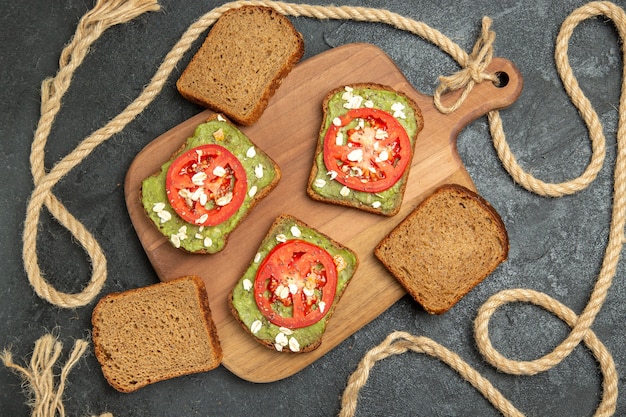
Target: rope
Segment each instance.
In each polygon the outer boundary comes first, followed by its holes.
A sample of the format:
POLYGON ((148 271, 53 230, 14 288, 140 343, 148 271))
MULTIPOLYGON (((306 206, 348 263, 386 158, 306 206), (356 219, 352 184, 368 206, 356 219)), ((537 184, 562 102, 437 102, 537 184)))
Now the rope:
MULTIPOLYGON (((611 416, 615 412, 618 394, 618 375, 611 355, 590 329, 603 305, 615 274, 624 239, 624 229, 626 216, 626 106, 626 65, 623 69, 617 138, 618 149, 614 175, 614 196, 609 238, 602 267, 587 304, 579 316, 557 300, 545 294, 530 290, 522 289, 505 290, 490 297, 480 308, 474 324, 476 342, 481 353, 490 364, 502 372, 518 375, 533 375, 551 369, 562 361, 583 341, 598 360, 603 378, 603 396, 594 416, 611 416), (534 361, 517 361, 506 358, 494 349, 489 338, 488 325, 491 317, 503 304, 520 302, 535 304, 556 315, 571 327, 571 332, 553 351, 534 361)), ((626 58, 626 14, 624 10, 608 2, 592 2, 577 9, 564 21, 556 42, 555 59, 559 75, 570 98, 579 111, 588 129, 591 142, 592 156, 587 168, 579 177, 557 184, 546 183, 530 175, 519 166, 506 142, 499 111, 489 112, 488 118, 495 148, 505 168, 516 182, 528 190, 540 195, 556 197, 571 194, 584 189, 595 179, 604 162, 606 150, 604 133, 598 116, 576 81, 567 56, 568 44, 574 30, 582 21, 602 15, 613 21, 622 42, 622 56, 626 58)), ((454 369, 480 391, 504 416, 516 416, 521 415, 507 402, 501 402, 501 394, 484 381, 476 383, 474 370, 456 366, 455 355, 440 346, 430 354, 422 346, 425 340, 403 337, 410 342, 402 341, 403 347, 439 358, 454 369)), ((391 335, 388 339, 367 353, 350 379, 342 400, 341 417, 354 416, 358 394, 375 362, 398 352, 393 341, 398 335, 391 335)))
POLYGON ((5 366, 21 376, 25 382, 30 393, 32 409, 31 417, 55 417, 57 413, 61 417, 65 417, 65 411, 62 401, 62 397, 68 375, 71 370, 77 363, 88 347, 88 343, 84 340, 77 340, 67 361, 61 370, 58 384, 55 385, 53 367, 60 357, 62 350, 62 345, 53 335, 47 334, 37 340, 28 369, 18 365, 13 361, 12 354, 7 350, 3 351, 0 357, 5 366))
POLYGON ((339 417, 347 417, 355 415, 358 395, 360 390, 366 383, 371 369, 377 362, 390 356, 402 354, 411 351, 436 358, 445 363, 460 374, 486 397, 490 402, 507 416, 520 417, 524 415, 514 407, 487 379, 483 377, 456 354, 429 338, 414 336, 408 333, 396 331, 392 333, 379 345, 369 351, 361 361, 356 370, 350 377, 342 399, 342 407, 339 417))
MULTIPOLYGON (((159 10, 155 0, 98 0, 94 8, 81 19, 74 37, 62 52, 56 76, 42 83, 41 115, 31 150, 31 168, 35 187, 28 204, 24 232, 23 258, 30 283, 39 296, 60 307, 72 308, 86 305, 96 297, 106 279, 106 259, 99 245, 85 227, 73 217, 52 193, 52 188, 99 145, 120 131, 149 105, 159 93, 176 65, 198 37, 227 10, 246 5, 263 5, 273 7, 282 14, 323 19, 338 19, 384 23, 415 34, 439 47, 459 63, 461 70, 451 76, 441 77, 434 98, 435 104, 442 113, 452 112, 460 107, 474 85, 486 80, 495 81, 494 75, 484 72, 492 57, 495 35, 489 28, 492 20, 484 17, 480 38, 469 55, 444 35, 424 24, 385 10, 358 7, 301 5, 267 0, 244 0, 225 4, 207 13, 191 25, 167 55, 149 84, 125 110, 83 141, 47 173, 43 165, 45 145, 63 96, 69 87, 74 71, 81 64, 91 45, 108 27, 128 21, 147 11, 159 10), (92 277, 85 289, 77 294, 60 293, 42 277, 37 258, 36 238, 41 209, 45 207, 84 247, 93 263, 92 277), (441 95, 452 90, 462 90, 459 100, 449 106, 441 104, 441 95)), ((614 201, 609 240, 600 274, 585 309, 579 316, 556 300, 544 294, 522 289, 503 291, 492 296, 480 309, 475 322, 475 336, 480 351, 493 366, 504 372, 523 375, 532 375, 552 368, 570 354, 583 341, 599 362, 603 377, 603 398, 596 411, 596 416, 608 416, 615 412, 617 397, 617 375, 611 355, 590 329, 603 304, 615 273, 624 237, 626 194, 626 163, 622 141, 626 138, 626 112, 622 107, 626 101, 626 86, 623 86, 620 100, 617 159, 615 169, 614 201), (567 338, 552 352, 534 361, 512 361, 502 356, 491 345, 488 334, 489 319, 500 306, 514 302, 533 303, 553 313, 567 323, 572 329, 567 338)), ((578 178, 559 184, 545 183, 531 176, 519 166, 506 142, 499 112, 490 112, 488 118, 495 148, 505 168, 520 185, 532 192, 546 196, 560 196, 577 192, 587 187, 596 177, 604 162, 605 154, 605 140, 599 118, 579 87, 568 62, 567 53, 568 42, 576 26, 584 20, 597 16, 605 16, 614 22, 622 41, 626 40, 626 16, 623 10, 609 2, 592 2, 574 11, 564 22, 557 39, 555 57, 557 67, 565 88, 589 129, 593 157, 585 170, 578 178)), ((342 399, 341 417, 354 416, 359 393, 375 363, 389 356, 411 351, 436 357, 451 367, 475 387, 505 416, 523 415, 487 381, 457 355, 430 339, 394 332, 382 343, 368 352, 350 378, 342 399)), ((5 364, 27 375, 22 368, 15 367, 5 360, 5 364)))
POLYGON ((481 36, 475 45, 472 52, 468 57, 467 61, 460 63, 463 69, 450 76, 443 76, 439 78, 440 83, 434 94, 434 104, 439 111, 446 114, 452 113, 460 108, 475 85, 484 81, 498 82, 498 77, 494 74, 487 73, 486 69, 493 57, 493 43, 495 40, 495 33, 489 29, 491 24, 491 19, 484 17, 482 25, 481 36), (441 96, 447 92, 457 90, 462 90, 460 97, 450 106, 445 106, 441 101, 441 96))
POLYGON ((54 78, 45 79, 42 84, 41 101, 41 116, 35 133, 30 155, 31 171, 35 186, 28 203, 23 235, 23 260, 29 281, 37 294, 42 298, 60 307, 72 308, 86 305, 94 299, 100 291, 106 279, 107 269, 105 256, 99 244, 91 234, 63 205, 53 194, 52 190, 56 183, 92 152, 94 148, 119 131, 133 118, 132 109, 128 109, 115 120, 85 139, 78 147, 60 161, 47 174, 44 165, 45 146, 55 118, 61 107, 62 98, 69 87, 74 73, 83 61, 91 45, 107 28, 130 20, 146 11, 159 10, 156 2, 148 0, 116 0, 110 1, 98 0, 94 8, 82 17, 72 40, 64 49, 60 57, 59 70, 54 78), (69 231, 84 248, 91 259, 93 267, 92 276, 87 286, 78 294, 67 294, 58 291, 44 279, 40 270, 37 254, 37 238, 39 219, 44 205, 58 222, 69 231))

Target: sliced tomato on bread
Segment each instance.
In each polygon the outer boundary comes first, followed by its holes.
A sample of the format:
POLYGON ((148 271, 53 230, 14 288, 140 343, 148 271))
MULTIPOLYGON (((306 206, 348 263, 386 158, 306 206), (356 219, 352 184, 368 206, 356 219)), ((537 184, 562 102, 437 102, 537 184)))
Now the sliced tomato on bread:
POLYGON ((423 118, 417 104, 408 96, 387 86, 376 84, 354 84, 331 90, 324 99, 322 105, 324 115, 320 129, 316 151, 306 193, 314 200, 350 207, 387 216, 393 216, 400 210, 418 134, 423 127, 423 118))
POLYGON ((276 245, 263 261, 255 277, 254 290, 257 307, 270 322, 278 326, 294 329, 308 326, 314 324, 324 317, 328 311, 327 307, 332 305, 335 297, 337 282, 337 268, 331 255, 324 249, 316 245, 300 239, 292 239, 276 245), (284 307, 282 312, 274 306, 284 307))
POLYGON ((229 303, 232 313, 242 326, 257 342, 276 351, 297 353, 311 351, 318 347, 332 314, 358 266, 358 258, 354 252, 332 239, 291 216, 283 215, 277 218, 261 243, 256 255, 243 275, 230 292, 229 303))
POLYGON ((166 178, 166 190, 169 202, 178 215, 189 223, 201 226, 215 226, 229 219, 241 206, 244 201, 247 189, 247 178, 245 170, 236 156, 221 145, 213 144, 206 144, 191 149, 176 158, 169 167, 166 178))
POLYGON ((334 119, 325 136, 323 152, 325 165, 329 172, 337 173, 335 180, 354 190, 374 193, 384 191, 390 188, 400 180, 411 161, 412 145, 405 129, 391 114, 383 110, 365 107, 350 110, 345 114, 334 119))
POLYGON ((249 139, 245 134, 221 115, 213 115, 195 129, 194 133, 168 161, 164 161, 159 171, 142 181, 141 190, 141 201, 146 213, 156 228, 165 236, 174 247, 193 253, 216 253, 224 249, 229 235, 243 220, 261 199, 277 186, 281 176, 279 166, 249 139))

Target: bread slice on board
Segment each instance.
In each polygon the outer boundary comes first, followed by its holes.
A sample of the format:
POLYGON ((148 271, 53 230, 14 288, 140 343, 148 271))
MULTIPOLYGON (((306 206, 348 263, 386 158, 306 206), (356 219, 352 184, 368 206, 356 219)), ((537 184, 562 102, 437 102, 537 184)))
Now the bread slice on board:
POLYGON ((183 97, 200 105, 225 114, 232 120, 243 125, 251 125, 259 119, 271 98, 283 79, 301 58, 304 52, 304 43, 301 35, 287 18, 272 8, 261 6, 243 6, 224 13, 213 26, 204 42, 184 71, 177 82, 177 88, 183 97))
POLYGON ((503 222, 494 208, 479 195, 460 185, 447 185, 439 188, 425 200, 379 243, 375 249, 375 255, 406 289, 413 298, 422 305, 425 310, 432 314, 441 314, 447 311, 474 287, 482 281, 502 262, 507 258, 509 247, 508 236, 503 222))
POLYGON ((280 215, 274 222, 259 247, 257 254, 244 274, 232 289, 228 300, 231 311, 247 333, 263 346, 284 353, 306 353, 320 347, 327 324, 357 268, 359 262, 356 253, 290 215, 280 215), (283 252, 279 255, 278 249, 290 247, 297 249, 287 255, 283 252), (271 270, 271 278, 264 274, 271 270), (319 286, 308 287, 315 282, 319 286), (307 288, 313 292, 307 294, 307 288), (312 257, 316 262, 311 264, 312 257), (266 269, 267 262, 270 266, 266 269))
POLYGON ((316 149, 306 193, 314 200, 350 207, 386 216, 395 216, 401 208, 416 141, 424 125, 423 117, 417 103, 404 93, 389 86, 373 83, 357 83, 338 87, 327 93, 322 102, 323 120, 319 131, 316 149), (342 159, 351 150, 360 153, 357 159, 348 160, 342 159), (327 164, 327 156, 332 160, 341 160, 341 166, 336 165, 335 169, 327 164), (382 188, 375 188, 392 177, 397 180, 382 188), (366 139, 368 129, 370 133, 376 130, 376 138, 366 139), (366 111, 353 119, 354 112, 366 111), (381 113, 389 115, 381 119, 381 113), (388 123, 390 119, 396 121, 392 124, 388 123), (373 112, 367 114, 368 108, 373 112))
MULTIPOLYGON (((165 161, 159 170, 142 181, 140 194, 145 213, 154 225, 168 240, 174 247, 195 254, 212 254, 223 250, 227 243, 230 233, 241 224, 254 207, 276 187, 281 177, 280 167, 266 153, 252 142, 248 136, 219 114, 214 114, 195 128, 194 132, 168 161, 165 161), (168 170, 179 156, 203 145, 218 145, 234 155, 243 167, 247 189, 243 196, 243 200, 236 211, 220 223, 208 226, 191 223, 179 216, 171 203, 167 185, 168 170)), ((204 206, 208 208, 212 204, 209 198, 204 206)), ((201 186, 196 186, 193 192, 202 191, 201 186)), ((189 208, 193 205, 194 200, 190 199, 189 208)), ((237 193, 235 187, 232 194, 237 193)), ((218 215, 216 210, 212 214, 218 215)))
POLYGON ((208 371, 220 365, 222 358, 222 351, 213 321, 203 281, 197 276, 187 276, 145 287, 107 295, 100 300, 94 309, 92 316, 94 353, 110 386, 121 392, 131 392, 152 383, 188 374, 208 371))

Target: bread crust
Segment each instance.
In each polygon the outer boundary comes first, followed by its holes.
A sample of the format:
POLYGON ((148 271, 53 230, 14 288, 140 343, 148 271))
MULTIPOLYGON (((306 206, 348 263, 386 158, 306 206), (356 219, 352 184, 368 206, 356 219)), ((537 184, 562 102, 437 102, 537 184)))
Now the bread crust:
MULTIPOLYGON (((331 98, 336 94, 342 91, 347 87, 351 87, 355 89, 364 88, 389 91, 403 97, 409 103, 413 110, 419 127, 411 138, 414 144, 419 133, 422 129, 424 123, 421 111, 416 102, 403 92, 394 89, 388 86, 376 83, 355 83, 334 88, 334 89, 327 93, 323 100, 322 107, 323 114, 322 121, 318 134, 318 138, 312 166, 306 190, 307 194, 311 199, 322 202, 334 204, 346 207, 351 207, 372 213, 391 217, 397 214, 401 208, 401 204, 396 204, 391 210, 387 211, 356 202, 324 197, 317 193, 312 187, 313 182, 318 174, 318 169, 315 160, 319 154, 323 152, 323 138, 326 134, 326 130, 324 125, 328 112, 328 104, 331 98)), ((408 176, 410 172, 412 162, 414 155, 414 145, 411 151, 411 159, 405 171, 399 180, 401 187, 398 193, 403 196, 406 188, 408 176)))
MULTIPOLYGON (((272 238, 275 231, 285 224, 294 223, 303 228, 314 229, 305 223, 288 214, 281 214, 275 220, 259 246, 264 246, 267 241, 272 238)), ((249 327, 242 321, 237 310, 233 304, 233 290, 230 290, 228 298, 228 302, 229 308, 235 319, 241 326, 255 341, 268 348, 276 351, 273 341, 259 338, 251 332, 249 327)), ((316 349, 321 345, 323 337, 323 332, 318 339, 308 345, 300 346, 300 351, 294 352, 288 349, 283 349, 280 353, 300 354, 310 352, 316 349)), ((359 260, 355 253, 345 246, 324 234, 330 244, 342 250, 348 250, 353 254, 355 261, 354 270, 358 269, 359 260)), ((337 305, 345 292, 345 288, 340 294, 335 296, 334 302, 323 319, 328 322, 331 318, 337 305)), ((250 268, 255 263, 253 259, 246 269, 250 268)), ((346 287, 348 286, 350 281, 347 282, 346 287)))
MULTIPOLYGON (((183 276, 173 280, 120 292, 111 293, 101 298, 94 308, 91 319, 92 327, 92 339, 96 358, 100 364, 105 378, 109 384, 118 391, 126 393, 133 392, 150 384, 177 377, 190 374, 209 371, 219 366, 223 358, 223 354, 209 304, 204 283, 198 276, 183 276), (164 374, 160 374, 138 381, 132 385, 126 385, 118 381, 118 373, 125 372, 110 354, 105 346, 107 342, 103 326, 109 326, 113 323, 102 323, 103 317, 110 306, 111 301, 137 297, 150 296, 146 294, 156 289, 164 289, 184 280, 191 281, 195 287, 196 301, 203 319, 203 324, 212 354, 205 358, 205 365, 186 369, 180 368, 164 374)), ((172 324, 173 329, 177 324, 172 324)))
MULTIPOLYGON (((419 205, 382 240, 376 246, 374 251, 375 255, 415 300, 430 314, 443 314, 455 305, 460 299, 488 276, 497 266, 508 258, 509 246, 508 236, 505 225, 497 211, 480 195, 458 184, 446 184, 439 187, 419 205), (408 230, 418 233, 422 231, 411 228, 411 223, 416 217, 421 215, 421 209, 441 194, 450 192, 459 194, 465 199, 469 199, 477 204, 495 225, 496 237, 501 243, 501 251, 493 265, 489 265, 476 276, 469 280, 461 292, 456 292, 454 297, 446 299, 444 303, 431 301, 426 293, 411 280, 406 269, 393 263, 384 249, 388 249, 395 243, 401 244, 401 235, 408 230)), ((400 253, 399 255, 407 256, 407 253, 400 253)), ((418 257, 422 254, 412 254, 418 257)), ((451 252, 455 248, 449 248, 451 252)))
MULTIPOLYGON (((271 192, 278 184, 281 178, 281 172, 278 165, 270 156, 266 154, 267 158, 272 165, 275 175, 274 179, 270 183, 255 194, 251 201, 248 209, 244 214, 237 225, 231 231, 224 235, 224 248, 228 243, 228 237, 247 217, 257 204, 271 192)), ((228 123, 235 127, 227 118, 220 114, 214 113, 207 118, 205 122, 217 120, 221 117, 223 118, 225 123, 228 123)), ((167 162, 172 161, 182 153, 186 146, 186 140, 179 148, 178 150, 171 155, 167 162)), ((210 252, 204 248, 197 251, 190 251, 182 246, 178 249, 189 253, 203 255, 209 254, 210 252)), ((143 199, 142 187, 140 185, 139 192, 139 201, 144 208, 144 212, 151 222, 149 214, 142 203, 143 199)), ((158 177, 162 170, 160 169, 151 176, 153 177, 158 177)), ((256 146, 249 137, 248 139, 256 146)), ((157 228, 160 232, 162 231, 157 228)))
MULTIPOLYGON (((243 125, 252 125, 261 117, 271 98, 275 93, 282 81, 300 60, 304 54, 304 42, 302 36, 287 18, 271 7, 246 5, 226 11, 214 25, 199 50, 193 57, 181 75, 176 84, 179 92, 184 98, 199 105, 225 114, 236 123, 243 125), (275 35, 282 37, 285 45, 293 44, 293 48, 278 69, 268 75, 262 93, 251 110, 245 110, 237 109, 224 103, 223 98, 217 99, 210 95, 201 93, 192 85, 202 82, 195 74, 196 68, 205 65, 206 53, 216 45, 223 43, 235 44, 239 41, 239 37, 234 37, 230 39, 223 39, 221 32, 228 25, 237 23, 241 17, 249 14, 269 15, 270 19, 277 22, 275 26, 265 28, 278 31, 279 26, 288 32, 288 37, 281 31, 275 35)), ((233 65, 243 73, 254 70, 247 68, 251 64, 247 62, 224 62, 223 65, 233 65)), ((236 57, 224 57, 225 61, 236 59, 236 57)), ((222 91, 212 91, 216 95, 225 93, 222 91)), ((245 45, 247 49, 258 45, 245 45)))

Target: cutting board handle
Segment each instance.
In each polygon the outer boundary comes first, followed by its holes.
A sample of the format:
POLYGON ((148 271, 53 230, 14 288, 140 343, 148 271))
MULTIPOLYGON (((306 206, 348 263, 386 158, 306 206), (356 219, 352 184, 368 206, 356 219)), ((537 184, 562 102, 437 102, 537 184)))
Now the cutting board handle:
MULTIPOLYGON (((502 109, 514 103, 520 95, 523 88, 523 78, 517 67, 509 60, 502 58, 494 58, 485 71, 490 74, 495 74, 498 78, 498 84, 490 80, 485 80, 475 85, 462 105, 454 113, 446 114, 440 112, 432 113, 429 122, 434 123, 445 120, 446 124, 454 124, 458 127, 450 131, 455 135, 468 124, 492 111, 502 109)), ((462 89, 441 96, 441 101, 445 106, 455 102, 462 93, 462 89)))

